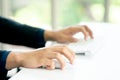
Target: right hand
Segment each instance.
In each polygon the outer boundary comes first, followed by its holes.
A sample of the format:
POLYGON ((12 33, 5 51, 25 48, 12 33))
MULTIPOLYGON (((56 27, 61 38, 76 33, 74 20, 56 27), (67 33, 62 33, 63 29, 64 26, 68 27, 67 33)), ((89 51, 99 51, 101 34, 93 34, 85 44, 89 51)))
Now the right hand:
POLYGON ((61 65, 61 69, 63 69, 65 65, 65 63, 64 59, 62 55, 63 55, 69 60, 72 65, 73 62, 75 57, 75 53, 67 47, 65 46, 55 46, 46 48, 42 49, 39 49, 28 53, 32 53, 30 54, 24 54, 27 56, 24 57, 24 61, 22 62, 22 66, 25 67, 34 68, 42 66, 44 66, 48 69, 54 69, 55 68, 55 64, 53 60, 53 59, 57 59, 58 61, 61 65))
MULTIPOLYGON (((60 64, 61 65, 61 69, 64 69, 65 65, 65 62, 63 56, 64 56, 69 60, 71 64, 74 62, 75 57, 75 53, 66 46, 62 45, 63 46, 54 46, 41 49, 37 49, 32 51, 26 52, 20 52, 23 54, 16 54, 17 56, 17 60, 20 66, 18 67, 33 68, 37 68, 43 66, 47 68, 45 69, 55 69, 55 63, 53 59, 59 60, 58 61, 60 64)), ((10 70, 10 67, 9 68, 10 70)))

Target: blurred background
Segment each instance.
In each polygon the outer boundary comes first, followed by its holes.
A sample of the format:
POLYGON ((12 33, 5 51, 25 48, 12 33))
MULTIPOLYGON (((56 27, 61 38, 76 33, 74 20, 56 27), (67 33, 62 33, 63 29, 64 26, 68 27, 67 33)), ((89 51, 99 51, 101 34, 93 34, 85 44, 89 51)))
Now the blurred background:
MULTIPOLYGON (((21 23, 30 25, 34 27, 38 27, 40 28, 52 30, 53 29, 61 29, 71 25, 75 25, 80 23, 83 22, 100 22, 111 23, 120 24, 120 17, 119 19, 120 11, 120 0, 0 0, 0 16, 3 16, 12 19, 21 23)), ((29 49, 23 46, 18 46, 6 44, 1 43, 0 45, 0 49, 14 50, 21 49, 29 49)))
POLYGON ((0 15, 11 18, 19 22, 23 23, 37 27, 39 27, 47 29, 51 29, 63 28, 67 26, 77 24, 81 22, 89 22, 93 21, 102 22, 119 23, 118 24, 120 23, 120 19, 118 16, 120 13, 120 0, 0 0, 0 15))

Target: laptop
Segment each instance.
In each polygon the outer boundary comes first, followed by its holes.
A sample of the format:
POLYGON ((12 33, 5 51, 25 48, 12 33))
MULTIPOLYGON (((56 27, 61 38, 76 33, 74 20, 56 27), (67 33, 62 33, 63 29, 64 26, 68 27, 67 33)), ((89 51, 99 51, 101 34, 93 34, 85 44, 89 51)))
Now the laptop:
POLYGON ((99 35, 100 36, 94 36, 94 39, 89 38, 86 40, 83 39, 85 38, 80 38, 78 42, 74 43, 72 43, 68 44, 68 47, 73 50, 76 54, 76 55, 89 56, 94 55, 99 52, 102 48, 103 45, 104 47, 104 41, 105 43, 104 37, 99 35))
POLYGON ((102 46, 104 46, 105 41, 103 36, 97 35, 99 36, 94 36, 94 39, 89 38, 86 40, 84 40, 84 36, 80 33, 77 34, 73 37, 76 37, 76 35, 79 40, 78 42, 66 44, 56 43, 58 42, 52 42, 52 45, 66 45, 72 50, 76 53, 76 55, 86 56, 90 56, 94 55, 99 52, 102 48, 102 46))

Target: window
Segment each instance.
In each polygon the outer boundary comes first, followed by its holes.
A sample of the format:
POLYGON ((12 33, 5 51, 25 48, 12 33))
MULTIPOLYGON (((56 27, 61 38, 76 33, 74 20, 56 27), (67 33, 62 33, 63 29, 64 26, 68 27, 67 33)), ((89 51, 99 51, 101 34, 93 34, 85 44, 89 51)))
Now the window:
POLYGON ((0 13, 1 11, 8 13, 10 17, 22 23, 25 23, 33 26, 47 28, 51 26, 51 27, 58 28, 62 28, 69 25, 77 24, 82 21, 95 21, 104 22, 119 23, 120 21, 120 20, 118 17, 118 16, 120 13, 119 8, 120 10, 120 0, 0 0, 2 1, 1 3, 5 10, 4 10, 0 9, 0 13))
POLYGON ((77 24, 84 21, 87 22, 89 21, 90 22, 94 21, 101 22, 119 23, 120 23, 120 18, 118 16, 120 13, 120 0, 55 0, 58 1, 57 6, 57 14, 58 12, 57 16, 58 24, 59 26, 56 27, 60 27, 64 28, 63 27, 75 24, 77 24))
POLYGON ((11 18, 13 18, 18 21, 22 23, 24 23, 32 26, 45 28, 46 29, 50 27, 51 25, 51 14, 50 10, 51 10, 50 0, 11 0, 10 5, 11 3, 11 18))

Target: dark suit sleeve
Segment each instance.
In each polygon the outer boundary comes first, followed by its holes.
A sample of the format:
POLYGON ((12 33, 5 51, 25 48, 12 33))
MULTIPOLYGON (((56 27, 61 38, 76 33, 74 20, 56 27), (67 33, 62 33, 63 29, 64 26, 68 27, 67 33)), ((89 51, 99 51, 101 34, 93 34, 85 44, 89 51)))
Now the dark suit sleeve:
POLYGON ((34 48, 44 47, 46 42, 45 43, 44 36, 44 30, 42 29, 33 27, 28 25, 22 24, 21 24, 10 19, 5 19, 7 18, 0 17, 0 42, 12 44, 18 45, 22 45, 34 48))
POLYGON ((6 79, 7 71, 8 71, 5 67, 7 57, 10 52, 11 51, 4 51, 0 50, 0 80, 6 80, 5 77, 6 79))

